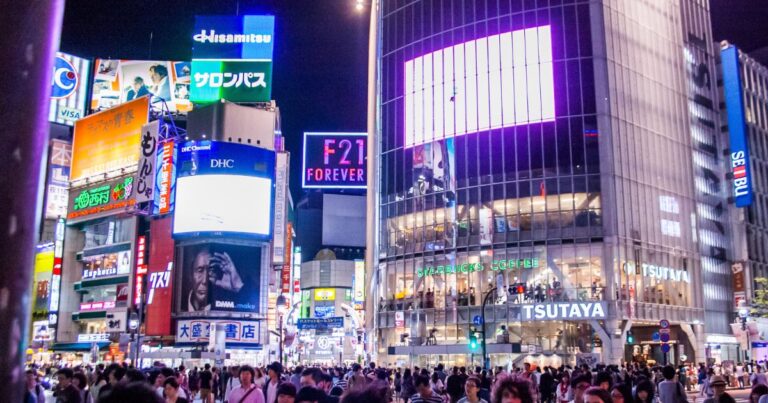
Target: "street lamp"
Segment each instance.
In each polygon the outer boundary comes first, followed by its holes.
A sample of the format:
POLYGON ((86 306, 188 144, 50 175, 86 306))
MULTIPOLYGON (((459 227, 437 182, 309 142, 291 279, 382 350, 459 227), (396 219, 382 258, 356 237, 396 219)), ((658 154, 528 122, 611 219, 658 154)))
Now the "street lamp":
POLYGON ((283 363, 283 342, 284 338, 283 329, 283 315, 285 310, 286 300, 285 296, 281 293, 276 300, 276 308, 278 315, 278 322, 279 344, 279 361, 282 366, 283 363))
POLYGON ((133 341, 134 348, 133 361, 133 365, 137 368, 139 368, 138 362, 139 356, 139 352, 141 344, 141 336, 139 332, 140 321, 139 314, 135 311, 131 311, 128 323, 128 326, 131 332, 131 341, 133 341))
POLYGON ((362 12, 364 8, 364 0, 356 0, 356 3, 355 8, 358 12, 362 12))
POLYGON ((492 287, 486 294, 483 300, 481 311, 481 323, 482 329, 481 336, 482 338, 481 343, 483 359, 483 368, 487 370, 489 367, 489 361, 487 357, 486 340, 486 332, 485 309, 489 297, 495 293, 498 287, 492 287))

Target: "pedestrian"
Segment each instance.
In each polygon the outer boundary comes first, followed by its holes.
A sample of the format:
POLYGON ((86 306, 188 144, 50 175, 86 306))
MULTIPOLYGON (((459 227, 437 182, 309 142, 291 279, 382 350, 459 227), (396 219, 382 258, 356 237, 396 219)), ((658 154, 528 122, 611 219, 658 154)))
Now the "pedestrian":
POLYGON ((763 396, 768 396, 768 386, 764 385, 756 385, 752 387, 750 392, 749 401, 751 403, 760 403, 760 400, 768 400, 768 399, 762 399, 763 396))
POLYGON ((461 398, 457 403, 488 403, 487 401, 479 396, 481 382, 480 378, 474 376, 470 376, 465 383, 465 397, 461 398))
POLYGON ((180 385, 176 378, 177 377, 172 376, 165 378, 163 385, 165 400, 166 403, 188 403, 188 400, 180 396, 180 385))
POLYGON ((569 374, 566 372, 562 374, 559 384, 557 384, 555 393, 556 395, 556 403, 568 403, 571 399, 571 391, 570 378, 569 374))
POLYGON ((414 377, 414 384, 416 388, 417 393, 411 397, 411 403, 443 403, 443 398, 439 395, 433 391, 433 390, 430 386, 430 378, 424 375, 419 374, 414 377))
POLYGON ((688 401, 685 391, 682 385, 674 379, 675 375, 675 369, 670 365, 666 365, 661 371, 665 380, 659 383, 658 390, 659 399, 661 403, 687 403, 688 401))
POLYGON ((80 392, 73 382, 74 373, 72 369, 68 368, 61 368, 56 374, 59 383, 54 393, 55 401, 57 403, 83 403, 80 392))
POLYGON ((45 403, 45 396, 44 389, 39 383, 37 379, 37 374, 35 370, 30 369, 25 372, 25 383, 26 389, 24 401, 26 403, 45 403))
POLYGON ((228 399, 228 403, 265 403, 263 394, 259 388, 253 383, 255 376, 255 372, 253 368, 247 365, 245 365, 240 368, 239 374, 241 386, 232 391, 228 399))
POLYGON ((497 379, 492 392, 491 403, 526 403, 533 402, 533 397, 530 393, 530 386, 528 381, 510 376, 503 375, 497 379))
POLYGON ((637 385, 635 391, 635 395, 634 399, 635 403, 650 403, 654 402, 654 386, 652 382, 647 379, 642 379, 637 385))
POLYGON ((277 396, 275 402, 265 402, 268 403, 294 403, 297 394, 297 390, 293 384, 289 382, 284 382, 279 385, 277 392, 277 396))
POLYGON ((607 390, 602 387, 598 386, 594 386, 587 389, 584 393, 584 399, 585 403, 613 403, 611 395, 607 390))
POLYGON ((277 397, 277 391, 281 382, 281 377, 283 370, 282 365, 278 362, 274 362, 268 366, 267 365, 268 378, 266 381, 265 387, 263 389, 265 397, 265 401, 269 403, 274 403, 277 397))

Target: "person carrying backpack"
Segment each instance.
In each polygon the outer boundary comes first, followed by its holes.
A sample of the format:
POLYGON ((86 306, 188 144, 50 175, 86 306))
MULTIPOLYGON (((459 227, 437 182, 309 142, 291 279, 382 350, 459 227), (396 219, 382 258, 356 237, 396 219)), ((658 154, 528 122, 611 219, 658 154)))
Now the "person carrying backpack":
POLYGON ((676 372, 673 366, 667 365, 662 369, 662 373, 664 380, 658 384, 658 394, 660 403, 686 403, 688 402, 684 387, 677 381, 675 379, 676 372))

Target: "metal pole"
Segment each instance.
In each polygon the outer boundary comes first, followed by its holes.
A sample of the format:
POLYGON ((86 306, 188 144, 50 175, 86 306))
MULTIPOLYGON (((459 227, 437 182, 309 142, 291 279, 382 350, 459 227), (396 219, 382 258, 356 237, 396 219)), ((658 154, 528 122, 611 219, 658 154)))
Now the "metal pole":
POLYGON ((485 313, 485 309, 488 299, 497 289, 497 287, 493 287, 488 291, 484 297, 481 310, 482 333, 482 341, 481 345, 482 349, 483 368, 487 370, 489 369, 489 361, 487 357, 486 340, 486 328, 485 313))
POLYGON ((279 361, 282 366, 283 362, 283 316, 281 313, 279 316, 279 332, 280 336, 279 353, 279 361))
MULTIPOLYGON (((373 275, 378 269, 376 262, 376 243, 378 227, 377 200, 378 195, 377 188, 378 175, 377 170, 377 155, 378 151, 376 131, 377 103, 376 105, 377 50, 378 16, 377 11, 380 0, 371 0, 368 58, 367 131, 367 150, 366 179, 367 183, 366 200, 366 218, 365 284, 373 284, 373 275)), ((378 340, 376 336, 378 308, 376 288, 369 288, 369 292, 365 302, 367 312, 374 312, 374 315, 366 315, 366 332, 372 335, 372 347, 371 356, 375 361, 378 348, 378 340)))
POLYGON ((3 268, 0 272, 0 374, 0 384, 4 386, 3 401, 14 402, 24 401, 24 363, 29 329, 31 276, 41 212, 42 186, 49 129, 48 117, 51 91, 51 80, 55 52, 58 48, 64 5, 64 0, 28 1, 4 2, 0 22, 0 57, 4 62, 5 74, 0 75, 0 91, 8 96, 0 110, 0 139, 0 173, 0 205, 4 208, 0 217, 0 254, 3 258, 3 268))

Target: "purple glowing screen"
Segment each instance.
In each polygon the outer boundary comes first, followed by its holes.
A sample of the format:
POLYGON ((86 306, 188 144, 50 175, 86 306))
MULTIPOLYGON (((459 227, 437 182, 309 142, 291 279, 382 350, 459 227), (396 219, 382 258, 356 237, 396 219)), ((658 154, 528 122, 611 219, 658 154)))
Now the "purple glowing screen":
POLYGON ((555 111, 551 32, 550 26, 546 25, 499 34, 466 42, 435 51, 405 62, 405 144, 406 148, 450 137, 505 127, 550 121, 554 121, 555 111))

